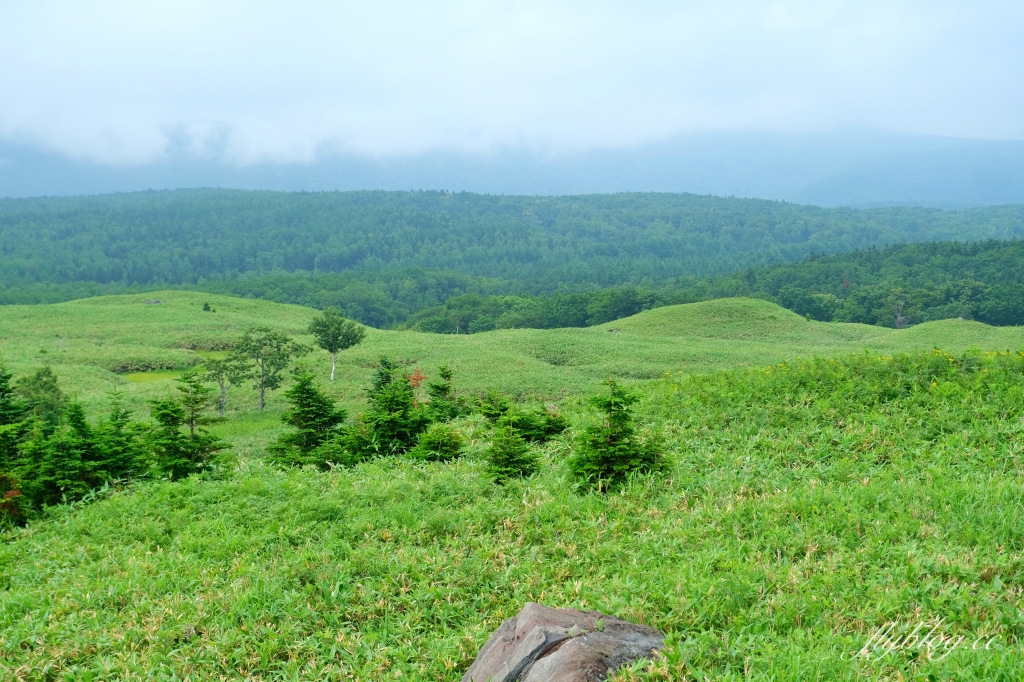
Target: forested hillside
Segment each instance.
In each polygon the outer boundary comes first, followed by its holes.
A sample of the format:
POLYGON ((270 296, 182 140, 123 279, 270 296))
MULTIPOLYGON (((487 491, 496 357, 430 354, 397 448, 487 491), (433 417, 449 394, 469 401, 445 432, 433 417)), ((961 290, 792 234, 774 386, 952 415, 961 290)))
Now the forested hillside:
POLYGON ((819 208, 767 201, 678 194, 641 193, 553 197, 500 196, 437 192, 379 192, 303 193, 191 190, 69 198, 8 199, 0 202, 0 287, 6 289, 82 282, 115 286, 176 285, 279 272, 377 272, 422 268, 512 281, 535 294, 570 286, 600 286, 661 281, 673 277, 723 274, 750 267, 798 260, 810 253, 834 253, 899 242, 1024 237, 1024 206, 1007 206, 954 212, 911 208, 864 210, 819 208))
POLYGON ((535 328, 583 327, 625 317, 658 306, 736 296, 766 298, 809 318, 821 321, 857 322, 891 327, 949 318, 975 319, 994 325, 1024 325, 1024 241, 989 241, 971 243, 945 242, 901 245, 826 256, 811 255, 801 262, 747 269, 731 275, 702 278, 678 278, 654 287, 617 286, 589 292, 559 293, 548 296, 499 296, 461 295, 412 315, 406 325, 418 330, 451 333, 484 331, 496 328, 530 327, 535 328))

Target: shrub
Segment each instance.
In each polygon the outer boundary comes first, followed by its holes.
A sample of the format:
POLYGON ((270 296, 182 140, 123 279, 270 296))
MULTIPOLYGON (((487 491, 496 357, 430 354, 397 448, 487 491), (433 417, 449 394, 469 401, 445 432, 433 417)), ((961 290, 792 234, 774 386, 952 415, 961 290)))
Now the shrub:
POLYGON ((22 377, 13 383, 15 390, 37 419, 41 420, 43 428, 46 434, 52 433, 57 427, 67 403, 67 399, 59 387, 56 375, 48 365, 38 369, 31 375, 22 377))
POLYGON ((12 374, 0 363, 0 475, 5 474, 13 466, 17 456, 17 445, 24 435, 26 430, 24 418, 29 406, 16 399, 11 382, 12 374))
POLYGON ((452 372, 447 366, 443 365, 438 368, 438 375, 441 380, 427 383, 426 390, 431 399, 426 407, 432 421, 439 422, 449 421, 471 413, 472 409, 467 400, 456 394, 452 384, 452 372))
POLYGON ((479 410, 480 414, 492 422, 496 422, 502 417, 508 413, 512 408, 511 402, 505 396, 496 392, 488 391, 479 399, 479 410))
POLYGON ((609 395, 594 396, 590 403, 604 414, 600 424, 588 426, 579 437, 577 451, 569 460, 569 468, 579 480, 602 489, 621 484, 631 473, 657 470, 661 463, 660 443, 654 442, 644 442, 637 438, 630 408, 640 398, 622 388, 613 380, 608 380, 609 395))
POLYGON ((544 443, 565 431, 568 427, 568 423, 565 418, 544 406, 530 411, 520 411, 512 409, 499 419, 499 423, 512 423, 521 437, 529 443, 544 443))
POLYGON ((23 497, 16 480, 12 475, 0 473, 0 531, 8 526, 17 524, 22 521, 23 517, 21 506, 23 502, 23 497))
POLYGON ((386 357, 382 357, 369 392, 369 408, 358 416, 356 422, 338 442, 349 451, 351 457, 360 460, 375 456, 403 454, 416 445, 420 435, 430 423, 430 419, 423 406, 417 403, 413 387, 408 377, 402 374, 398 365, 386 357))
POLYGON ((360 458, 353 454, 353 450, 347 445, 349 434, 353 427, 349 427, 341 431, 339 435, 327 441, 309 453, 307 463, 314 464, 323 469, 333 466, 353 466, 359 463, 360 458))
POLYGON ((496 428, 493 436, 491 445, 486 454, 488 473, 499 485, 515 477, 527 477, 536 472, 539 467, 539 458, 537 454, 531 451, 527 443, 517 432, 513 424, 505 423, 496 428))
POLYGON ((458 431, 446 424, 438 423, 432 425, 420 436, 419 443, 410 453, 415 457, 429 461, 448 461, 458 458, 464 445, 464 439, 458 431))
POLYGON ((189 373, 177 380, 179 396, 150 401, 151 414, 156 424, 149 435, 148 443, 154 458, 153 464, 156 472, 172 479, 178 479, 199 471, 208 466, 214 454, 231 446, 206 432, 206 426, 220 421, 220 418, 204 414, 212 407, 215 400, 212 389, 204 385, 197 375, 189 373), (183 427, 188 429, 187 434, 182 431, 183 427))
POLYGON ((323 458, 327 453, 321 451, 321 446, 340 435, 340 429, 347 416, 346 410, 337 407, 334 399, 325 394, 317 387, 312 372, 302 371, 297 374, 295 382, 285 393, 289 406, 282 417, 283 422, 294 427, 293 431, 283 434, 267 448, 273 462, 289 465, 314 464, 322 468, 326 467, 329 460, 323 458))

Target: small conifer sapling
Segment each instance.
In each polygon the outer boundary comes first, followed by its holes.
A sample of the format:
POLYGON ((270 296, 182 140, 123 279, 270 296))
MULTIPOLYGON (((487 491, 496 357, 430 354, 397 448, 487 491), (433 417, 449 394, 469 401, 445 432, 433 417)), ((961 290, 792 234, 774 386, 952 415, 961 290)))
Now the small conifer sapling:
POLYGON ((589 402, 602 413, 602 422, 587 427, 578 439, 577 451, 569 460, 569 467, 579 480, 604 490, 622 483, 633 473, 658 470, 661 464, 660 443, 653 441, 645 442, 638 438, 630 409, 639 399, 637 395, 630 393, 621 387, 613 379, 606 382, 610 394, 594 396, 589 402))
POLYGON ((539 467, 539 456, 530 450, 529 446, 520 436, 515 428, 514 423, 508 422, 496 426, 491 445, 486 454, 487 466, 487 473, 500 485, 512 479, 520 477, 528 477, 537 471, 539 467))
POLYGON ((312 464, 322 467, 327 466, 326 453, 322 451, 322 446, 341 434, 341 427, 347 416, 346 411, 336 405, 336 401, 318 388, 313 374, 307 371, 299 371, 292 386, 284 394, 289 406, 282 417, 282 421, 295 429, 281 436, 267 448, 274 460, 280 463, 293 465, 312 464))

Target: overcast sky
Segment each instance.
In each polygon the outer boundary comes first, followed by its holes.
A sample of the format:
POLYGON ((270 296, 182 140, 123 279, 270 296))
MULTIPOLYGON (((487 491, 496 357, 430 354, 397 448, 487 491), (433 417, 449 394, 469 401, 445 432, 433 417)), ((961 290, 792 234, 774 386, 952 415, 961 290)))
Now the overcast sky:
POLYGON ((0 0, 0 138, 44 146, 73 156, 117 163, 136 163, 156 159, 174 147, 237 164, 259 161, 304 161, 335 151, 387 156, 430 150, 492 151, 508 147, 552 151, 630 145, 695 131, 819 132, 850 125, 945 136, 1006 139, 1024 139, 1024 2, 906 2, 898 0, 843 2, 597 2, 443 2, 191 1, 155 2, 0 0))

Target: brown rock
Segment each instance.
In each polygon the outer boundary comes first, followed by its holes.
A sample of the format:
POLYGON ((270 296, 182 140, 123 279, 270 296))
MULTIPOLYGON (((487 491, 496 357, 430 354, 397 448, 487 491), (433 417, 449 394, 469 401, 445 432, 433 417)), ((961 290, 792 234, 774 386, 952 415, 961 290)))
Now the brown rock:
POLYGON ((535 603, 528 603, 517 616, 505 621, 488 640, 463 678, 461 682, 599 682, 623 665, 651 655, 653 651, 662 648, 664 637, 658 630, 646 626, 633 624, 599 612, 549 608, 535 603))

